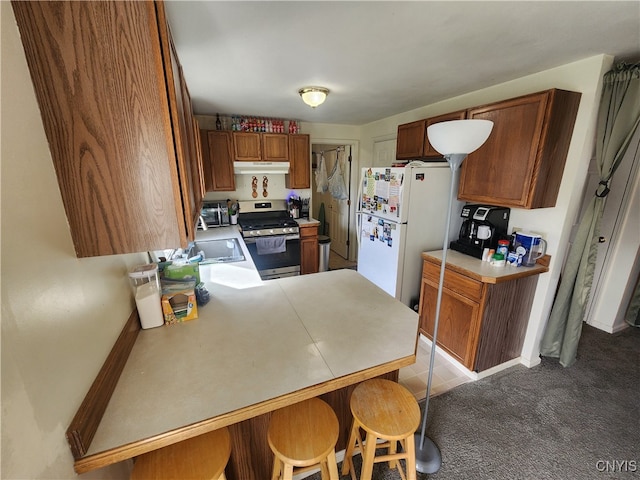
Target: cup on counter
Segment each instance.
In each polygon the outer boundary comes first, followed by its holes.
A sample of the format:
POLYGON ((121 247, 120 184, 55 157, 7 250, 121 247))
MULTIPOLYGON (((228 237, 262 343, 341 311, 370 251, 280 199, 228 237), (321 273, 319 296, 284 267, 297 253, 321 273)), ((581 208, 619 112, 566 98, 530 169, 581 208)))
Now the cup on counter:
POLYGON ((230 224, 232 225, 236 225, 238 221, 238 215, 237 213, 235 214, 230 215, 230 224))

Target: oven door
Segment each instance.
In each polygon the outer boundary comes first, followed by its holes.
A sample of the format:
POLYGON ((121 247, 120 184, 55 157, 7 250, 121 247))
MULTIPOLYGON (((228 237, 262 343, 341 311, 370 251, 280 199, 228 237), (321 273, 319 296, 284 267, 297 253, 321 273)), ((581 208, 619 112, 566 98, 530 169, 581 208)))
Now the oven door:
POLYGON ((300 240, 299 235, 286 235, 286 248, 284 252, 274 253, 258 253, 256 242, 256 238, 244 238, 245 243, 260 275, 263 280, 300 275, 300 240))

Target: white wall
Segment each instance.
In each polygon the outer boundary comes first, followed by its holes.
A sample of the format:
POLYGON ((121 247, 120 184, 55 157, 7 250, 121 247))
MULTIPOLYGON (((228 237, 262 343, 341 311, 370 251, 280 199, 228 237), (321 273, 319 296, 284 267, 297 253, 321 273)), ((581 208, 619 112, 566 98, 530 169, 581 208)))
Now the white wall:
POLYGON ((556 206, 551 208, 529 210, 511 209, 510 227, 519 226, 543 233, 548 242, 548 252, 552 257, 549 273, 540 275, 522 354, 523 363, 533 365, 539 362, 539 342, 551 308, 568 242, 571 226, 577 214, 588 167, 593 148, 596 116, 598 108, 603 74, 609 70, 613 62, 612 57, 600 55, 560 67, 524 77, 515 80, 377 121, 362 127, 361 148, 360 154, 363 162, 372 162, 373 145, 376 140, 387 138, 395 133, 398 125, 423 118, 494 102, 552 88, 557 88, 581 92, 581 101, 556 206))
MULTIPOLYGON (((1 283, 2 305, 1 331, 2 479, 74 479, 73 460, 65 435, 65 431, 134 307, 126 275, 130 267, 145 260, 143 254, 76 259, 47 143, 10 2, 0 2, 1 27, 2 117, 1 144, 1 283)), ((128 478, 129 461, 119 465, 83 475, 82 478, 128 478)))

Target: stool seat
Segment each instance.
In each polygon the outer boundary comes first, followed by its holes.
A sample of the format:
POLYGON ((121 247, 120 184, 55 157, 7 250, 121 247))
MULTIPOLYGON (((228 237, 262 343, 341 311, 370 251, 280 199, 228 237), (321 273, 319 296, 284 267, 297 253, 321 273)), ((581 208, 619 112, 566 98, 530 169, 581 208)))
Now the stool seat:
POLYGON ((291 479, 294 467, 300 469, 296 473, 321 465, 322 478, 338 479, 337 463, 335 456, 335 447, 339 433, 339 426, 337 418, 331 407, 326 403, 318 398, 312 398, 280 409, 272 413, 269 424, 267 436, 269 445, 274 454, 274 465, 272 479, 291 479))
POLYGON ((225 480, 224 471, 230 456, 231 450, 230 434, 226 427, 173 444, 141 455, 136 458, 130 480, 149 480, 154 479, 161 480, 225 480))
POLYGON ((361 383, 352 392, 350 406, 353 422, 342 469, 342 474, 351 473, 351 477, 355 478, 352 456, 359 451, 362 455, 362 470, 360 480, 370 480, 374 462, 389 461, 390 468, 400 468, 398 460, 403 458, 406 462, 407 478, 416 479, 414 434, 420 423, 420 409, 414 396, 404 387, 395 382, 384 379, 372 379, 361 383), (389 454, 375 456, 376 449, 387 448, 389 454), (360 435, 360 429, 364 430, 366 434, 364 442, 360 435), (402 446, 403 452, 397 453, 397 442, 402 446), (379 438, 385 443, 378 443, 379 438))

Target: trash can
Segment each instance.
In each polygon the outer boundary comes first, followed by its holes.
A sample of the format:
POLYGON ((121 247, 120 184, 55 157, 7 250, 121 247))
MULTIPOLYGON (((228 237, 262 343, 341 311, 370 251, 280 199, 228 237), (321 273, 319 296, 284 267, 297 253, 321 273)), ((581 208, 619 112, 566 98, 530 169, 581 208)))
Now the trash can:
POLYGON ((319 271, 321 272, 330 270, 329 269, 330 241, 330 237, 323 235, 318 235, 319 251, 319 271))

